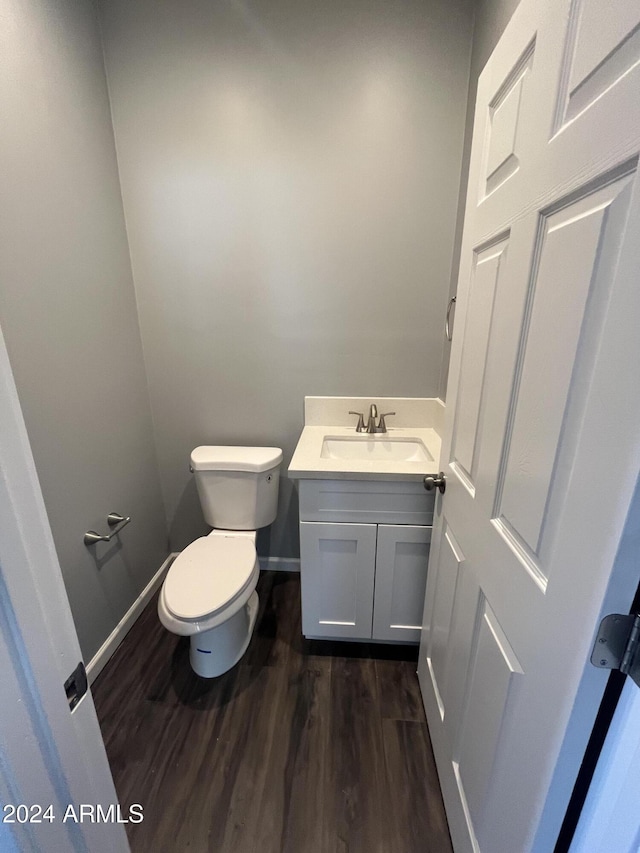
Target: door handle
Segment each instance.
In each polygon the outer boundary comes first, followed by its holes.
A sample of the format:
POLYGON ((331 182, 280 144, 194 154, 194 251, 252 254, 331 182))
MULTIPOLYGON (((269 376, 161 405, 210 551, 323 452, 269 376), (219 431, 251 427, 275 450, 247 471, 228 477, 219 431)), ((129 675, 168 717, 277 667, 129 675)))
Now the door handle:
POLYGON ((424 488, 428 491, 432 491, 436 488, 439 490, 441 494, 444 494, 446 489, 446 477, 442 471, 437 475, 426 475, 423 482, 424 484, 424 488))
POLYGON ((452 342, 452 331, 450 321, 451 310, 458 299, 454 295, 449 301, 447 310, 446 314, 445 327, 445 336, 448 342, 452 342))

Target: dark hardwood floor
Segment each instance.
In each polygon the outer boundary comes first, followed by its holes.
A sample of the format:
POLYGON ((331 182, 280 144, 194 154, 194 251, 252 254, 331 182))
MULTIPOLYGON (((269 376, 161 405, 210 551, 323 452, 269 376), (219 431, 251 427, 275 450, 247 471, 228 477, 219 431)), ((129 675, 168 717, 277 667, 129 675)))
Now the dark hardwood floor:
POLYGON ((259 581, 260 609, 254 637, 241 663, 220 678, 205 681, 192 672, 188 659, 189 641, 168 633, 158 622, 155 597, 92 687, 93 694, 118 795, 124 809, 137 802, 144 807, 144 822, 126 826, 133 853, 415 853, 448 853, 452 850, 415 671, 417 650, 411 647, 307 641, 301 635, 299 575, 263 572, 259 581))

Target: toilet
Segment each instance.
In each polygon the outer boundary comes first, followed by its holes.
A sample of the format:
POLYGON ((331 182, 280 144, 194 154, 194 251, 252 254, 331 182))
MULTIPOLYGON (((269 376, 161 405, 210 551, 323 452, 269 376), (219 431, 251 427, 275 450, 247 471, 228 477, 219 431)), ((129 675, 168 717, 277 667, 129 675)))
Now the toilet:
POLYGON ((282 449, 270 447, 199 446, 192 451, 191 461, 204 518, 214 529, 209 535, 198 538, 184 549, 173 562, 164 581, 158 601, 158 614, 163 627, 176 634, 190 637, 190 660, 193 670, 200 676, 207 678, 218 676, 230 669, 241 659, 251 639, 258 611, 257 583, 259 575, 259 565, 255 545, 257 529, 270 525, 276 517, 282 449))

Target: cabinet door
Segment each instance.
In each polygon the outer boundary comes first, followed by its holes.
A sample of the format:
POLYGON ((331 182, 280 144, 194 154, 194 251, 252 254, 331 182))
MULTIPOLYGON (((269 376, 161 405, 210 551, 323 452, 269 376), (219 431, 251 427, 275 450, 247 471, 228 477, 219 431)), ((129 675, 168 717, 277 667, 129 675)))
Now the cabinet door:
POLYGON ((301 546, 302 628, 304 636, 361 639, 371 639, 377 525, 369 524, 357 524, 300 522, 301 546))
POLYGON ((409 643, 419 643, 426 585, 428 559, 432 527, 400 525, 379 525, 378 529, 373 630, 373 639, 402 641, 409 643))

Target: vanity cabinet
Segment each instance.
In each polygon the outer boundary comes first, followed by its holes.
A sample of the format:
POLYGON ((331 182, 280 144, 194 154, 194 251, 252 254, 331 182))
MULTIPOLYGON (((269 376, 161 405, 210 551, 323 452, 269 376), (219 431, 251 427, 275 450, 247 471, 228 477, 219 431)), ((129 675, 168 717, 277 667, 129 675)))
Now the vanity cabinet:
POLYGON ((302 610, 302 631, 306 637, 419 643, 430 541, 434 497, 425 492, 421 483, 411 482, 302 480, 300 484, 300 514, 302 610))

